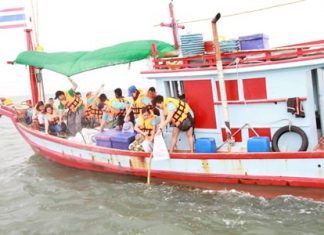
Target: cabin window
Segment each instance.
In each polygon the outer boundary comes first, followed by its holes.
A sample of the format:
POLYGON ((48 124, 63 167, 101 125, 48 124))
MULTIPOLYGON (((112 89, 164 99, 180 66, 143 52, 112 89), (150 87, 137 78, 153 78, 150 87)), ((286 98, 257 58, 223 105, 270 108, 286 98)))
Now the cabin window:
POLYGON ((165 84, 166 96, 168 97, 172 97, 182 99, 186 98, 184 96, 184 90, 183 81, 166 81, 165 84))
POLYGON ((243 86, 244 96, 245 100, 252 100, 263 99, 267 99, 267 98, 266 79, 264 77, 260 78, 255 78, 247 79, 243 79, 243 86))
MULTIPOLYGON (((235 101, 239 100, 238 84, 237 80, 226 80, 225 82, 225 86, 226 90, 227 100, 231 101, 235 101)), ((218 101, 221 101, 221 97, 220 90, 219 81, 216 81, 216 85, 218 101)))

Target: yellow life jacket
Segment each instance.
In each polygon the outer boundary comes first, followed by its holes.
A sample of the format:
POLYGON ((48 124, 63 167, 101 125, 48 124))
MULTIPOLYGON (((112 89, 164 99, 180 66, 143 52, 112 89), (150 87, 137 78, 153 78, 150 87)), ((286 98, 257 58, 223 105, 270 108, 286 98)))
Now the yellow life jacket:
POLYGON ((113 114, 117 116, 125 116, 126 114, 126 108, 124 109, 116 109, 112 108, 112 103, 114 102, 125 103, 125 108, 127 103, 128 103, 127 99, 123 98, 114 98, 110 100, 111 107, 112 111, 113 114))
POLYGON ((64 102, 62 102, 65 108, 69 109, 69 111, 74 112, 76 112, 80 106, 81 106, 83 102, 82 99, 75 96, 74 97, 70 96, 70 95, 67 90, 65 93, 64 91, 66 99, 64 102))
POLYGON ((145 133, 148 133, 148 136, 150 136, 154 133, 152 133, 153 129, 152 121, 153 121, 155 117, 152 113, 145 121, 142 115, 139 116, 138 127, 139 129, 145 133))
POLYGON ((173 98, 164 98, 163 107, 164 116, 168 114, 167 104, 170 103, 174 104, 176 106, 176 110, 172 117, 172 123, 176 126, 178 127, 187 117, 190 110, 190 108, 188 104, 181 100, 173 98))
POLYGON ((103 111, 107 114, 107 115, 115 117, 119 115, 120 114, 120 110, 118 109, 114 109, 112 106, 112 100, 109 100, 105 101, 104 105, 108 108, 103 111))
POLYGON ((133 111, 134 115, 139 115, 141 112, 142 108, 147 107, 151 110, 153 110, 153 106, 151 105, 147 105, 142 102, 143 97, 146 96, 142 90, 139 90, 139 92, 135 98, 133 96, 132 98, 133 104, 132 102, 131 110, 133 111))

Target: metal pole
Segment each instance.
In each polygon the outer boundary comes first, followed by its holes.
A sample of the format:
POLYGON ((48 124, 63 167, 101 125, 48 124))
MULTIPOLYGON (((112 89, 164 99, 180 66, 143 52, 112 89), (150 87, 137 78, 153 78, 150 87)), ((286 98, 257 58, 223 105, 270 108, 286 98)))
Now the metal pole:
POLYGON ((217 28, 216 22, 220 19, 221 15, 219 12, 213 19, 212 22, 212 27, 214 43, 215 51, 216 63, 218 75, 220 90, 221 101, 223 110, 223 116, 225 125, 228 148, 229 152, 231 150, 232 138, 230 127, 229 113, 228 108, 227 97, 225 83, 224 78, 223 67, 221 58, 221 54, 219 44, 219 42, 217 28))

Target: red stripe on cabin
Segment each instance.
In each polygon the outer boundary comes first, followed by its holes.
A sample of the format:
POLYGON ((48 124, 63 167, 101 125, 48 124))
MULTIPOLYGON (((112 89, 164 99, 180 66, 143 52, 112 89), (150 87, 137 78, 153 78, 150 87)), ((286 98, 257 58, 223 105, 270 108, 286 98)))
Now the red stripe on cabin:
POLYGON ((194 112, 195 120, 195 128, 204 128, 213 129, 217 128, 215 116, 213 96, 211 84, 212 84, 210 80, 197 80, 193 81, 183 81, 186 101, 194 112))
MULTIPOLYGON (((239 100, 238 85, 237 80, 226 80, 225 83, 227 98, 228 99, 226 100, 233 101, 239 100)), ((219 81, 216 81, 217 95, 219 101, 221 100, 220 89, 219 85, 219 81)))
POLYGON ((244 96, 245 100, 267 99, 267 98, 266 79, 264 78, 254 78, 250 79, 243 79, 243 86, 244 96))
MULTIPOLYGON (((234 136, 235 142, 242 142, 242 134, 241 130, 234 136)), ((226 131, 225 128, 223 128, 221 129, 222 133, 222 137, 223 141, 226 141, 227 137, 226 135, 226 131)), ((239 128, 231 128, 231 132, 232 136, 237 130, 238 132, 239 128)))
MULTIPOLYGON (((271 139, 271 129, 269 128, 253 128, 258 135, 260 136, 264 136, 269 137, 270 141, 271 139)), ((252 130, 250 127, 248 130, 248 134, 249 138, 256 136, 256 135, 252 130)))

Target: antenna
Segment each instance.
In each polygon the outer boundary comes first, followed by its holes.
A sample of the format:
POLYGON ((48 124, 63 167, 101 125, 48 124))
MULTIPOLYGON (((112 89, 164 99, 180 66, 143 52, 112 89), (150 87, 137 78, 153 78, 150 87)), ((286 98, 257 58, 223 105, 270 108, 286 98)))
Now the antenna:
POLYGON ((172 29, 172 30, 174 41, 174 45, 176 50, 179 49, 178 36, 178 28, 184 29, 186 27, 182 25, 178 25, 178 23, 176 21, 173 9, 173 5, 172 0, 169 4, 169 10, 171 19, 171 23, 163 23, 163 22, 156 26, 167 27, 173 28, 172 29))

